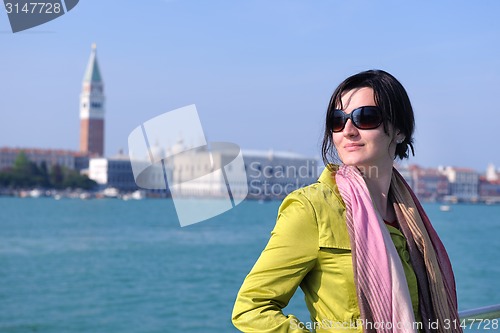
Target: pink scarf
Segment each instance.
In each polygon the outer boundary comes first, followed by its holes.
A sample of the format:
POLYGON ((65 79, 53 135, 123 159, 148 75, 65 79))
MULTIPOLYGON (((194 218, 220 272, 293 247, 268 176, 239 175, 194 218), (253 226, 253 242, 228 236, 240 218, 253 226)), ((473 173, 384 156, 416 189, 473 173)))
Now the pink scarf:
POLYGON ((391 193, 400 226, 407 240, 411 261, 418 279, 419 293, 419 309, 423 322, 420 326, 416 323, 404 270, 401 261, 388 231, 380 215, 376 212, 364 179, 357 167, 341 166, 335 174, 337 186, 346 205, 346 221, 351 243, 354 274, 363 328, 365 332, 395 332, 414 333, 419 328, 426 332, 462 332, 460 327, 445 328, 444 320, 458 320, 457 305, 454 280, 450 262, 445 250, 418 201, 399 173, 394 169, 391 184, 391 193), (440 322, 437 330, 431 330, 429 322, 437 320, 440 322))

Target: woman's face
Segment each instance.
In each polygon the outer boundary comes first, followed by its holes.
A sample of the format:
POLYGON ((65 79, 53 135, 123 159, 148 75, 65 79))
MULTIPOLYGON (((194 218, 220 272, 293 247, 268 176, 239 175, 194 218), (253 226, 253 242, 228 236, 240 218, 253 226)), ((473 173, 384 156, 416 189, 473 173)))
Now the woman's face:
MULTIPOLYGON (((342 132, 333 133, 333 141, 341 161, 345 164, 355 166, 369 170, 373 167, 392 167, 395 154, 396 146, 395 140, 393 140, 394 135, 394 130, 390 124, 388 129, 389 135, 384 132, 383 124, 374 129, 366 130, 362 130, 355 127, 349 118, 342 132)), ((376 106, 373 89, 364 87, 355 89, 345 92, 341 99, 344 113, 350 114, 353 110, 362 106, 376 106)))

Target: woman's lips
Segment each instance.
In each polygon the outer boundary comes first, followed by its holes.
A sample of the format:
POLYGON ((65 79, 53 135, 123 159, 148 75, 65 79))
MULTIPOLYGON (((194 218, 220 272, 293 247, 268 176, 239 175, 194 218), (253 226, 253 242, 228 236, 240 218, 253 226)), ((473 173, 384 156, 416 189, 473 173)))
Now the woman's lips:
POLYGON ((364 146, 363 144, 351 143, 349 144, 347 144, 344 146, 345 150, 350 151, 355 151, 360 149, 364 146))

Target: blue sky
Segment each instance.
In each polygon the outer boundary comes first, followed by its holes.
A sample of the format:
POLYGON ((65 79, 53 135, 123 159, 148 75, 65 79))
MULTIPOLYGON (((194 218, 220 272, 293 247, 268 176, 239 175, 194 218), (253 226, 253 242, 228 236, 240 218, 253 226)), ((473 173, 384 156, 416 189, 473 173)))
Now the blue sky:
POLYGON ((121 147, 126 153, 128 135, 136 126, 153 117, 182 106, 196 104, 208 141, 232 141, 247 149, 269 149, 291 151, 311 156, 319 156, 324 114, 331 92, 347 76, 366 69, 381 68, 395 75, 407 89, 416 113, 416 156, 409 161, 430 167, 440 165, 467 166, 482 171, 489 162, 500 166, 498 135, 500 120, 500 104, 496 100, 500 90, 500 1, 338 1, 283 0, 269 1, 194 1, 186 0, 110 1, 82 0, 72 11, 53 21, 27 31, 12 34, 6 12, 0 12, 0 146, 78 149, 79 135, 79 97, 82 80, 93 41, 97 44, 98 60, 105 83, 106 103, 106 156, 114 155, 121 147))

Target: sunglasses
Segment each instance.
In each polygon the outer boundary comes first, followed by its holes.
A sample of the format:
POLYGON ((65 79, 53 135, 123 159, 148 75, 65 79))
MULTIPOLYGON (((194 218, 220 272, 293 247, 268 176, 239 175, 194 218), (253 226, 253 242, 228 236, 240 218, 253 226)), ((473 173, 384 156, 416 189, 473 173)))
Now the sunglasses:
POLYGON ((337 109, 333 111, 329 121, 332 129, 334 133, 343 131, 343 130, 348 119, 350 119, 356 128, 364 130, 374 129, 380 126, 383 121, 382 113, 380 109, 376 106, 363 106, 353 110, 351 113, 347 114, 343 111, 337 109))

